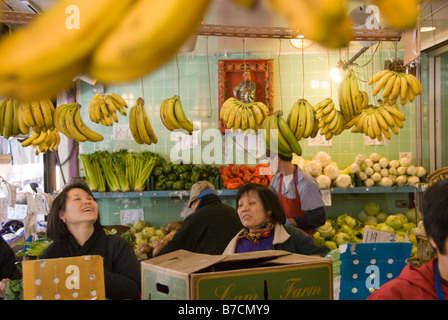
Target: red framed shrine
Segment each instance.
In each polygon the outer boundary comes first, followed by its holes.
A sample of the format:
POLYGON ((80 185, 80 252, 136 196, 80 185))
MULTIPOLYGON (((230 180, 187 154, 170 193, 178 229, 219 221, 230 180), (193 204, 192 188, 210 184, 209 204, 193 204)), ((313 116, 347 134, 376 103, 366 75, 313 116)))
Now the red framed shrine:
MULTIPOLYGON (((273 113, 273 59, 244 59, 232 60, 218 60, 218 73, 219 99, 218 103, 219 107, 218 111, 218 115, 224 102, 231 97, 236 97, 234 94, 234 88, 240 84, 241 84, 249 72, 250 80, 254 82, 256 86, 255 93, 255 101, 263 102, 269 109, 271 114, 273 113)), ((223 124, 221 119, 219 119, 219 128, 221 132, 225 132, 226 127, 223 124)))

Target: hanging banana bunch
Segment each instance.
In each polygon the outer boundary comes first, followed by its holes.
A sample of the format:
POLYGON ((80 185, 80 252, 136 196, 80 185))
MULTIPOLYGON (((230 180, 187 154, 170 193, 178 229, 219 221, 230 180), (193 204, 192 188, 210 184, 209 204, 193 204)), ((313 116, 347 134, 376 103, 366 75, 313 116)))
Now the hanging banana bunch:
POLYGON ((341 134, 345 128, 345 124, 346 122, 343 115, 341 111, 337 110, 333 101, 331 98, 326 98, 314 106, 313 108, 315 112, 315 118, 318 123, 317 126, 320 130, 320 134, 325 136, 325 140, 330 140, 333 136, 341 134))
POLYGON ((188 119, 185 113, 179 96, 176 95, 171 98, 165 99, 162 103, 160 109, 160 115, 162 122, 167 129, 171 131, 180 130, 187 130, 188 134, 192 134, 194 130, 199 130, 198 126, 188 119))
POLYGON ((373 95, 376 96, 382 89, 382 98, 383 102, 390 101, 393 105, 400 97, 400 102, 403 107, 407 101, 413 102, 416 96, 421 93, 422 89, 420 81, 412 74, 401 73, 389 70, 382 70, 375 73, 369 80, 369 85, 374 85, 373 90, 373 95))
POLYGON ((129 122, 131 133, 135 141, 140 144, 148 144, 157 143, 158 139, 153 129, 148 116, 144 108, 144 102, 142 98, 138 98, 136 104, 131 108, 129 118, 129 122))
POLYGON ((313 138, 316 136, 319 129, 318 126, 318 122, 315 118, 315 113, 312 105, 305 99, 299 99, 293 106, 287 117, 286 121, 290 128, 294 134, 295 138, 299 141, 303 138, 313 138))
POLYGON ((88 105, 88 113, 91 120, 96 123, 100 123, 106 126, 112 126, 114 122, 118 123, 118 117, 116 111, 125 116, 127 115, 125 108, 129 107, 126 102, 122 97, 114 93, 110 93, 104 96, 98 92, 91 100, 88 105))
POLYGON ((243 102, 233 97, 229 97, 223 104, 220 111, 220 118, 225 126, 233 131, 240 131, 246 133, 256 133, 264 119, 270 115, 269 109, 263 102, 248 102, 250 103, 243 102))

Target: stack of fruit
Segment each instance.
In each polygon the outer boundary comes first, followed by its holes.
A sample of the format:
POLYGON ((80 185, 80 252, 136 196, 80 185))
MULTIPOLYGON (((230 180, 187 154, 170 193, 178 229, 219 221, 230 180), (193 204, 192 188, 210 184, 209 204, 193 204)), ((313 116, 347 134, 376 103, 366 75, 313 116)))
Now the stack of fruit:
POLYGON ((136 104, 131 108, 129 118, 129 122, 131 133, 135 141, 140 144, 148 144, 157 143, 158 139, 153 129, 148 116, 144 108, 144 102, 142 98, 138 98, 136 104))
POLYGON ((224 102, 220 110, 220 118, 225 126, 233 131, 241 131, 245 133, 255 133, 260 127, 264 119, 269 116, 270 112, 268 107, 263 102, 256 102, 248 103, 242 102, 235 98, 231 97, 224 102))
POLYGON ((255 166, 250 167, 245 164, 239 166, 237 165, 229 164, 226 166, 223 165, 219 167, 219 173, 221 176, 223 183, 223 187, 227 189, 238 189, 245 185, 249 183, 255 183, 260 184, 265 186, 269 186, 271 179, 272 181, 273 176, 272 172, 268 164, 259 164, 255 166))
POLYGON ((160 109, 160 115, 162 122, 167 129, 171 131, 180 130, 187 130, 188 134, 192 134, 194 130, 200 129, 190 120, 186 116, 179 96, 176 95, 171 98, 165 99, 162 103, 160 109))

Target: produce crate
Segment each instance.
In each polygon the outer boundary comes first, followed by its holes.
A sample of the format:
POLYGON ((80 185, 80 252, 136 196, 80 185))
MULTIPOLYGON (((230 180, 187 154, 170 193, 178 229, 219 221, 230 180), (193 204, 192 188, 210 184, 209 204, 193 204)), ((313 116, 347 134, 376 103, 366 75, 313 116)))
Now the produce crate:
POLYGON ((340 270, 341 278, 339 300, 364 300, 375 290, 385 283, 398 276, 406 265, 406 260, 411 257, 412 243, 352 243, 339 246, 341 263, 340 270))
POLYGON ((142 270, 142 300, 170 299, 210 300, 225 299, 260 299, 283 300, 293 299, 328 300, 333 298, 332 261, 321 257, 300 255, 278 250, 272 250, 249 253, 228 255, 210 255, 194 253, 183 250, 179 250, 141 262, 142 270))

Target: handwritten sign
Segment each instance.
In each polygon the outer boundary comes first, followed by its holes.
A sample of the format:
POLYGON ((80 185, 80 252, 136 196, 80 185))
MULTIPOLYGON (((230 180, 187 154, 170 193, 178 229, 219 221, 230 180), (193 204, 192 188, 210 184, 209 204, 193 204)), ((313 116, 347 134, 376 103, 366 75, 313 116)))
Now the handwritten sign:
POLYGON ((23 284, 24 300, 105 300, 105 292, 103 258, 100 256, 81 256, 79 257, 34 260, 27 260, 23 261, 23 284))
POLYGON ((366 227, 364 232, 363 239, 363 243, 376 243, 393 242, 397 242, 398 240, 398 235, 394 233, 387 232, 376 230, 366 227))

